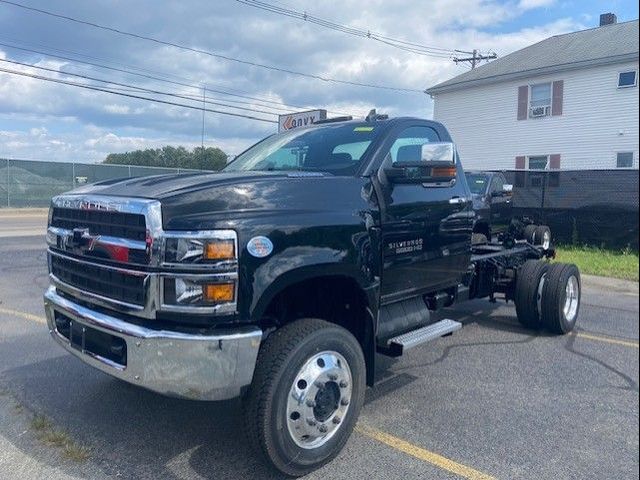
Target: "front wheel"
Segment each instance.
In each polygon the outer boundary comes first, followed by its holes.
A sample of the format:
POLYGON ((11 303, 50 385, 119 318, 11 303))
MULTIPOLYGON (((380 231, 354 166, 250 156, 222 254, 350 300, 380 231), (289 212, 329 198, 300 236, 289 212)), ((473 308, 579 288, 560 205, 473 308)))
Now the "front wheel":
POLYGON ((252 384, 243 403, 245 431, 250 443, 271 465, 284 474, 295 477, 307 474, 332 460, 341 450, 351 434, 359 415, 364 400, 365 386, 365 363, 362 350, 356 338, 344 328, 319 319, 301 319, 278 329, 267 338, 260 350, 252 384))

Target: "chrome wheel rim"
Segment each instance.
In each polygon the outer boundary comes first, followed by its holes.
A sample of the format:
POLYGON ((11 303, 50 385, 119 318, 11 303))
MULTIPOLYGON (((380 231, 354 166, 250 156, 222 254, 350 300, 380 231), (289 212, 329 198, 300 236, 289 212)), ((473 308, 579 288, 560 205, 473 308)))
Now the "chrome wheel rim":
POLYGON ((332 438, 339 429, 349 409, 352 392, 352 378, 350 368, 346 360, 340 353, 333 351, 323 351, 312 356, 297 373, 290 389, 287 403, 286 416, 287 427, 291 438, 295 444, 302 448, 309 449, 317 448, 323 445, 332 438))
POLYGON ((543 235, 543 240, 542 245, 543 249, 547 250, 550 248, 551 240, 551 235, 549 231, 545 231, 543 235))
POLYGON ((546 279, 546 273, 545 273, 541 276, 537 290, 536 301, 538 317, 541 322, 542 318, 542 297, 544 286, 546 279))
POLYGON ((566 285, 565 292, 565 301, 563 309, 563 313, 566 320, 570 322, 574 321, 577 314, 579 302, 579 283, 576 276, 572 276, 568 280, 566 285))

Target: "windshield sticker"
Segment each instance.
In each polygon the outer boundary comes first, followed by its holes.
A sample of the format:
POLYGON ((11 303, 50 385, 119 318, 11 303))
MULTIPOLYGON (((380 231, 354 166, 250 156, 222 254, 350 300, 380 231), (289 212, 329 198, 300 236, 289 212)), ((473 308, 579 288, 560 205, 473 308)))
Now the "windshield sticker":
POLYGON ((266 257, 272 253, 273 249, 273 244, 269 238, 264 236, 258 236, 250 239, 247 244, 248 253, 257 258, 262 258, 266 257))
POLYGON ((359 127, 355 127, 354 129, 354 132, 369 132, 373 131, 374 127, 370 127, 363 126, 359 127))

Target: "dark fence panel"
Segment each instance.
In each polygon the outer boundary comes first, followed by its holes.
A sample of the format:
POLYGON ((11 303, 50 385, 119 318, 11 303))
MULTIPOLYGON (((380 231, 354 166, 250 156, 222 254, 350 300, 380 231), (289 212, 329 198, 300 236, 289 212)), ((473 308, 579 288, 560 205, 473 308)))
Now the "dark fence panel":
POLYGON ((538 222, 549 225, 552 229, 556 242, 601 246, 609 248, 621 248, 630 247, 637 250, 639 241, 639 170, 581 170, 579 171, 512 171, 504 172, 508 181, 514 185, 513 198, 513 206, 516 214, 530 216, 538 222))

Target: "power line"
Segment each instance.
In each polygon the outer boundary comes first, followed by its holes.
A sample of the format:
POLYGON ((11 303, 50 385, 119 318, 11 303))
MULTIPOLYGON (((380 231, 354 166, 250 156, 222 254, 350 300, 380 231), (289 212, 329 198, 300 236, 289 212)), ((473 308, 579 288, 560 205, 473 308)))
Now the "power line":
POLYGON ((281 15, 302 20, 308 22, 327 28, 347 34, 377 41, 402 50, 422 55, 443 58, 451 58, 455 50, 424 45, 393 38, 366 30, 359 29, 311 15, 307 13, 288 8, 282 7, 258 0, 235 0, 239 3, 281 15))
POLYGON ((400 92, 420 93, 424 93, 423 90, 382 85, 364 83, 328 77, 316 74, 311 74, 303 72, 241 59, 229 56, 171 42, 144 35, 134 33, 65 15, 59 14, 49 11, 28 6, 7 0, 0 0, 0 2, 30 11, 88 26, 100 29, 121 35, 143 40, 188 51, 242 64, 256 67, 328 82, 378 89, 400 92))
MULTIPOLYGON (((0 67, 0 72, 56 83, 67 85, 90 90, 108 93, 121 96, 149 101, 168 105, 181 107, 200 111, 204 107, 200 107, 148 97, 137 95, 119 92, 109 89, 57 79, 3 68, 0 67)), ((276 121, 237 113, 205 108, 204 111, 225 115, 254 120, 269 123, 279 123, 276 121)))
MULTIPOLYGON (((10 63, 16 65, 24 66, 36 69, 78 78, 124 87, 132 90, 129 91, 150 93, 160 95, 189 100, 200 101, 203 97, 198 97, 168 92, 161 91, 144 87, 140 87, 133 85, 107 80, 85 75, 59 71, 59 70, 16 61, 7 59, 0 59, 0 62, 10 63)), ((279 115, 275 112, 231 105, 204 99, 203 102, 207 104, 247 111, 272 115, 279 115)), ((108 87, 112 90, 119 90, 113 87, 108 87)))
MULTIPOLYGON (((36 54, 80 64, 108 70, 148 79, 159 81, 165 83, 201 90, 202 86, 193 84, 170 80, 149 74, 135 72, 130 70, 110 66, 98 63, 81 60, 71 57, 11 44, 0 42, 0 46, 17 50, 36 54)), ((241 104, 262 106, 281 111, 286 112, 296 109, 302 110, 307 109, 311 109, 314 107, 306 106, 294 105, 249 95, 244 95, 225 90, 218 89, 207 86, 206 88, 210 92, 232 97, 241 98, 255 101, 251 102, 237 100, 225 99, 228 102, 241 104), (272 104, 277 106, 268 105, 272 104)), ((98 58, 58 49, 52 49, 52 50, 75 55, 84 56, 101 60, 98 58)), ((161 73, 125 65, 126 67, 148 72, 165 75, 161 73)), ((169 75, 187 81, 194 81, 174 75, 169 75)), ((347 115, 343 112, 338 112, 332 111, 331 113, 342 115, 347 115)))

